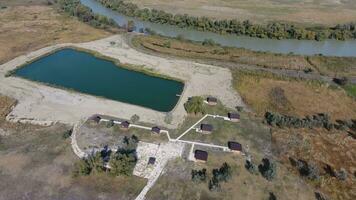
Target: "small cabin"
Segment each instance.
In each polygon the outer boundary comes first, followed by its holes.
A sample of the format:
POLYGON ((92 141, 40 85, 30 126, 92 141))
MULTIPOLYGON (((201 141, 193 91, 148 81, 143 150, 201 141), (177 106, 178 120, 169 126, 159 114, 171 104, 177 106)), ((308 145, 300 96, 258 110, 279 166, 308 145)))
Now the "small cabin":
POLYGON ((156 126, 157 127, 152 127, 151 130, 151 132, 155 134, 159 134, 161 131, 161 129, 160 128, 156 126))
POLYGON ((238 122, 240 119, 240 115, 237 113, 228 113, 228 117, 230 121, 234 122, 238 122))
POLYGON ((194 154, 194 157, 196 161, 201 162, 206 162, 208 158, 208 153, 205 151, 200 150, 196 150, 194 154))
POLYGON ((207 97, 207 99, 206 100, 209 105, 217 105, 217 98, 213 97, 207 97))
POLYGON ((149 165, 154 165, 156 160, 156 158, 154 157, 149 157, 148 164, 149 165))
POLYGON ((213 130, 213 126, 209 124, 201 124, 200 127, 201 132, 205 134, 210 134, 213 130))
POLYGON ((242 151, 242 145, 240 143, 232 141, 229 141, 228 143, 228 147, 232 152, 241 153, 242 151))
POLYGON ((129 128, 130 124, 128 121, 125 121, 120 124, 121 129, 125 129, 125 130, 129 128))

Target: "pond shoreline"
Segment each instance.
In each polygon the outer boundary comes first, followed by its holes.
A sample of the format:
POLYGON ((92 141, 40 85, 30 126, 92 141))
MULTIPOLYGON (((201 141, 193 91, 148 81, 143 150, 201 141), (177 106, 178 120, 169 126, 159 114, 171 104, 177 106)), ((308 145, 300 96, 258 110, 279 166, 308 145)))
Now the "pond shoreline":
POLYGON ((232 108, 238 105, 243 105, 242 101, 238 94, 232 89, 232 76, 229 70, 213 66, 194 63, 193 62, 162 58, 143 54, 132 49, 126 44, 122 36, 116 35, 111 37, 96 41, 78 44, 62 44, 48 47, 14 59, 2 65, 0 69, 0 83, 5 86, 0 89, 0 93, 17 99, 19 103, 10 114, 12 118, 23 119, 31 119, 41 121, 47 121, 68 123, 72 124, 83 118, 95 114, 103 114, 115 116, 119 115, 128 119, 134 114, 138 114, 142 121, 172 128, 177 127, 183 120, 186 114, 183 105, 187 98, 194 95, 212 95, 217 97, 227 106, 232 108), (169 125, 165 121, 166 113, 160 112, 150 109, 119 102, 109 100, 50 87, 31 81, 24 80, 14 77, 5 77, 6 72, 12 70, 21 65, 42 55, 66 46, 73 46, 98 52, 105 56, 112 57, 119 60, 123 63, 129 63, 135 66, 142 66, 143 69, 151 69, 158 73, 182 80, 186 83, 182 94, 178 102, 175 107, 170 113, 173 117, 172 121, 169 125), (111 41, 116 41, 116 45, 110 45, 111 41))

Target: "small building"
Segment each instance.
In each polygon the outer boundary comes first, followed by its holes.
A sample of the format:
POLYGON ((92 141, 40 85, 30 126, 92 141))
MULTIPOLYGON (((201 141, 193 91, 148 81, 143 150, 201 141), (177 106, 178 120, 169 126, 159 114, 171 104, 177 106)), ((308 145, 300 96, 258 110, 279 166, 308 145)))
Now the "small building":
POLYGON ((159 134, 161 130, 159 127, 155 126, 156 127, 152 127, 151 132, 155 134, 159 134))
POLYGON ((213 97, 207 97, 207 99, 206 100, 209 105, 217 105, 217 98, 213 97))
POLYGON ((201 124, 200 127, 200 131, 201 129, 202 133, 206 134, 210 134, 213 130, 213 126, 209 124, 201 124))
POLYGON ((148 164, 149 165, 154 165, 156 160, 156 158, 154 157, 149 157, 148 164))
POLYGON ((195 150, 194 157, 196 161, 201 162, 206 162, 208 158, 208 153, 205 151, 199 150, 195 150))
POLYGON ((100 122, 101 118, 99 115, 95 115, 91 116, 89 120, 93 122, 98 123, 100 122))
POLYGON ((242 149, 242 145, 240 143, 232 141, 229 141, 228 143, 228 147, 232 152, 241 153, 242 149))
POLYGON ((237 113, 228 113, 228 117, 230 121, 234 122, 238 122, 240 119, 240 115, 237 113))
POLYGON ((127 121, 125 121, 120 124, 121 129, 128 129, 130 125, 131 124, 127 121))

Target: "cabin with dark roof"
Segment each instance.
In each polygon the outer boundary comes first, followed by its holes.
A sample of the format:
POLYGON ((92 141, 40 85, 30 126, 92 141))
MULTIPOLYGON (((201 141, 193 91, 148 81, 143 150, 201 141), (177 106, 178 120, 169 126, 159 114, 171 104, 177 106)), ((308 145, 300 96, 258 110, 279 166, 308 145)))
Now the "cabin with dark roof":
POLYGON ((240 119, 240 115, 237 113, 228 113, 228 117, 230 121, 234 122, 238 122, 240 119))
POLYGON ((195 150, 194 157, 196 161, 201 162, 206 162, 208 158, 208 153, 205 151, 199 150, 195 150))
POLYGON ((209 124, 201 124, 200 127, 200 131, 201 129, 202 133, 206 134, 210 134, 213 130, 213 126, 209 124))
POLYGON ((241 153, 242 151, 242 145, 240 143, 232 141, 229 141, 228 143, 228 147, 232 152, 241 153))
POLYGON ((156 160, 156 158, 154 157, 149 157, 148 164, 149 165, 154 165, 156 160))
POLYGON ((217 98, 213 97, 207 97, 207 99, 206 100, 209 105, 217 105, 217 98))
POLYGON ((155 134, 159 134, 161 130, 159 127, 155 126, 156 127, 152 127, 151 132, 155 134))
POLYGON ((121 129, 127 130, 129 128, 130 124, 128 121, 125 121, 120 124, 121 129))

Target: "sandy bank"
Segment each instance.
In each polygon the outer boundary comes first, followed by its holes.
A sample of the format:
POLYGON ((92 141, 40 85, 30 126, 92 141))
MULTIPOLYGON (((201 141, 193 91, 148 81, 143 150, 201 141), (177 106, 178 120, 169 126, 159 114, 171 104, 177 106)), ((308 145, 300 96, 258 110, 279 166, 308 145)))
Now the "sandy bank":
POLYGON ((97 113, 108 115, 117 116, 128 119, 135 114, 139 115, 141 121, 153 123, 170 128, 174 128, 184 120, 185 112, 183 104, 190 96, 199 95, 210 95, 215 96, 221 100, 223 104, 229 107, 234 107, 242 104, 241 97, 232 89, 232 76, 229 70, 209 65, 200 64, 189 61, 163 58, 145 54, 137 51, 129 47, 125 42, 123 36, 117 35, 100 40, 78 44, 62 44, 44 48, 26 55, 18 57, 0 66, 0 93, 14 98, 18 100, 18 104, 9 115, 8 119, 14 121, 32 121, 36 123, 45 124, 52 122, 60 122, 73 124, 82 118, 97 113), (120 60, 121 63, 127 63, 135 65, 141 65, 145 68, 172 77, 185 81, 185 88, 180 100, 172 112, 173 119, 171 124, 165 124, 164 119, 167 114, 138 106, 96 97, 51 87, 41 84, 19 78, 13 77, 5 78, 6 72, 35 58, 59 48, 65 47, 70 46, 83 48, 95 51, 107 56, 120 60), (114 46, 111 42, 115 42, 114 46))

